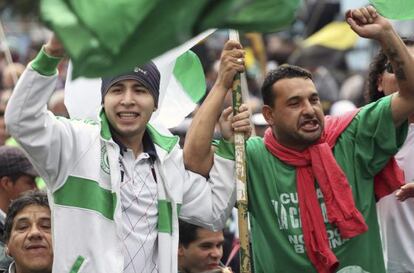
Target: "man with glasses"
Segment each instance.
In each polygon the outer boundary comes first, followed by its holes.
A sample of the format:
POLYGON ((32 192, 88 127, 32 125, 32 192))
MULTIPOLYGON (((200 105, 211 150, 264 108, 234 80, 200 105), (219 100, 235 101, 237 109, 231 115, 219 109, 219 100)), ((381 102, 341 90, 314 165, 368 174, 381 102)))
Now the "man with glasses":
MULTIPOLYGON (((414 147, 414 114, 407 119, 410 123, 406 140, 401 148, 395 157, 399 166, 404 170, 406 185, 394 193, 380 199, 377 205, 380 226, 382 235, 384 256, 388 272, 390 273, 405 272, 414 272, 414 258, 412 254, 414 251, 414 244, 411 239, 414 235, 414 199, 405 200, 410 194, 410 188, 413 188, 414 170, 412 167, 414 163, 414 153, 412 152, 414 147)), ((383 51, 379 51, 373 60, 370 66, 368 81, 368 86, 366 99, 368 103, 374 102, 383 97, 398 92, 399 88, 396 75, 391 64, 383 51)), ((407 47, 410 54, 414 56, 414 40, 409 38, 401 38, 407 47)))

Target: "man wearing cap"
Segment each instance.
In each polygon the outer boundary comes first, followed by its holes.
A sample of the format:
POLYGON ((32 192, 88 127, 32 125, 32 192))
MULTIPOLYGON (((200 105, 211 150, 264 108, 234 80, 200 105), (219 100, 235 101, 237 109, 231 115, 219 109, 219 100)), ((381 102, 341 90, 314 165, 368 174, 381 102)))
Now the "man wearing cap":
MULTIPOLYGON (((235 202, 233 175, 234 161, 226 159, 226 151, 218 147, 214 160, 220 163, 220 169, 213 166, 208 179, 184 169, 182 151, 178 145, 178 137, 160 131, 148 122, 158 103, 160 75, 154 64, 149 63, 124 74, 102 80, 102 106, 99 123, 87 121, 58 118, 47 112, 46 103, 54 90, 57 79, 56 67, 64 54, 64 49, 58 40, 52 37, 35 59, 30 63, 20 79, 9 102, 5 116, 8 130, 34 160, 36 168, 45 180, 51 202, 53 225, 54 272, 122 273, 127 272, 155 272, 166 273, 177 272, 178 217, 195 224, 214 230, 221 230, 235 202)), ((244 116, 247 121, 248 113, 243 112, 244 116)), ((233 124, 226 122, 228 128, 233 124)))
POLYGON ((34 180, 37 174, 32 165, 24 154, 20 148, 4 146, 0 146, 0 271, 7 269, 8 265, 11 261, 11 259, 4 255, 4 242, 3 237, 5 220, 9 205, 16 198, 22 193, 36 188, 35 180, 34 180))

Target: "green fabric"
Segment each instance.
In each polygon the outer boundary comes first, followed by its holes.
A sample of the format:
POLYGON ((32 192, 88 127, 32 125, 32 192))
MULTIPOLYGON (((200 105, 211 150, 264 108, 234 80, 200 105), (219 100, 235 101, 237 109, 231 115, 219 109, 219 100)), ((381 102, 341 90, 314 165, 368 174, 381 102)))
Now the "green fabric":
POLYGON ((53 193, 54 201, 57 205, 67 206, 81 208, 95 211, 101 214, 109 220, 113 220, 116 204, 116 195, 109 190, 103 188, 95 181, 79 177, 69 176, 63 186, 53 193))
POLYGON ((37 177, 36 176, 35 181, 37 188, 41 190, 46 189, 46 184, 43 178, 41 177, 37 177))
POLYGON ((176 136, 166 136, 159 133, 152 125, 148 123, 147 125, 147 129, 150 136, 153 142, 155 143, 163 149, 167 151, 167 152, 171 152, 174 147, 178 142, 180 137, 176 136))
POLYGON ((16 140, 12 137, 11 137, 7 139, 5 143, 5 145, 14 147, 18 147, 19 145, 16 140))
POLYGON ((36 71, 42 75, 47 76, 51 76, 57 73, 57 67, 59 63, 61 60, 61 58, 54 57, 50 56, 44 52, 44 51, 43 47, 42 50, 38 53, 36 57, 31 63, 31 67, 36 71))
POLYGON ((112 136, 111 135, 109 124, 109 122, 107 118, 103 109, 101 109, 99 116, 100 116, 101 124, 101 129, 100 133, 102 138, 106 140, 110 140, 112 136))
POLYGON ((130 70, 138 64, 142 64, 155 57, 183 43, 206 29, 215 27, 226 28, 233 27, 243 31, 277 31, 287 26, 293 21, 295 12, 300 2, 299 0, 229 0, 225 1, 195 0, 120 0, 116 1, 108 0, 42 0, 40 4, 41 19, 55 32, 63 43, 73 63, 73 74, 75 78, 81 76, 93 77, 117 74, 130 70))
POLYGON ((221 157, 231 160, 235 160, 235 152, 234 143, 232 143, 223 139, 219 140, 214 140, 212 144, 212 145, 216 147, 215 154, 219 155, 221 157))
POLYGON ((204 72, 200 60, 195 53, 191 51, 187 51, 179 57, 177 59, 174 68, 173 73, 176 79, 182 86, 184 90, 194 103, 196 103, 202 99, 206 92, 206 82, 204 76, 204 72))
POLYGON ((70 271, 70 273, 78 273, 80 269, 80 268, 83 263, 85 259, 84 257, 80 256, 78 256, 70 271))
POLYGON ((172 234, 172 206, 170 201, 164 200, 158 200, 158 231, 160 232, 172 234))
MULTIPOLYGON (((391 155, 395 154, 404 141, 407 130, 406 124, 396 130, 393 124, 390 108, 390 96, 381 100, 363 107, 348 127, 338 139, 334 152, 335 158, 347 176, 353 192, 353 196, 357 207, 361 212, 369 227, 367 232, 354 238, 347 240, 341 238, 337 229, 332 227, 325 219, 330 245, 340 262, 339 268, 350 273, 362 272, 379 273, 385 273, 382 251, 376 212, 376 204, 374 196, 373 176, 384 167, 391 155), (358 266, 366 271, 357 271, 358 266)), ((262 139, 256 137, 247 141, 249 211, 251 216, 252 243, 255 268, 256 273, 270 272, 275 273, 316 273, 305 252, 299 212, 298 199, 296 188, 296 173, 295 168, 283 163, 267 151, 262 139)), ((323 214, 326 215, 326 209, 321 191, 317 189, 318 197, 323 214)))
POLYGON ((414 19, 414 1, 410 0, 370 0, 370 2, 377 10, 383 16, 391 19, 404 20, 414 19))
POLYGON ((181 211, 182 204, 178 203, 176 204, 177 206, 177 215, 180 215, 180 211, 181 211))

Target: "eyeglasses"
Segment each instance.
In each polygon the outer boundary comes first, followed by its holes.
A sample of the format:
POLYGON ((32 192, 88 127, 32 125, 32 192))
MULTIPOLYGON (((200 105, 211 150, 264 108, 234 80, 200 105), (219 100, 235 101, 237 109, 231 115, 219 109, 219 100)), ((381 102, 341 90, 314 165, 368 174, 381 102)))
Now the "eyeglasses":
POLYGON ((386 71, 391 74, 394 74, 393 68, 391 64, 392 63, 387 62, 389 63, 386 63, 385 67, 385 71, 386 71))

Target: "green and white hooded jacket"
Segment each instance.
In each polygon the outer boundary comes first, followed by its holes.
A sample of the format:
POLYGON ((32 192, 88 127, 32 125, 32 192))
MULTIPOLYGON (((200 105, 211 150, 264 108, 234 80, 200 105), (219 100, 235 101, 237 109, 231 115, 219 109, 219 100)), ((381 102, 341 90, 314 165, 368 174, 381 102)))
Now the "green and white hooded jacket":
MULTIPOLYGON (((5 115, 7 129, 27 153, 31 161, 46 182, 52 213, 54 259, 53 272, 60 273, 123 273, 123 261, 121 235, 122 229, 120 195, 120 185, 119 146, 112 140, 106 116, 101 112, 100 123, 59 118, 47 111, 47 103, 55 88, 57 77, 57 65, 60 59, 49 57, 42 50, 33 62, 31 62, 19 80, 8 105, 5 115)), ((208 179, 184 169, 182 150, 178 145, 178 137, 160 134, 154 126, 148 125, 147 130, 155 146, 158 157, 154 165, 158 182, 158 264, 160 273, 168 273, 177 272, 178 217, 193 223, 215 230, 222 228, 235 202, 234 161, 230 160, 232 151, 228 150, 228 145, 224 144, 218 147, 214 160, 218 164, 214 164, 208 179)))

